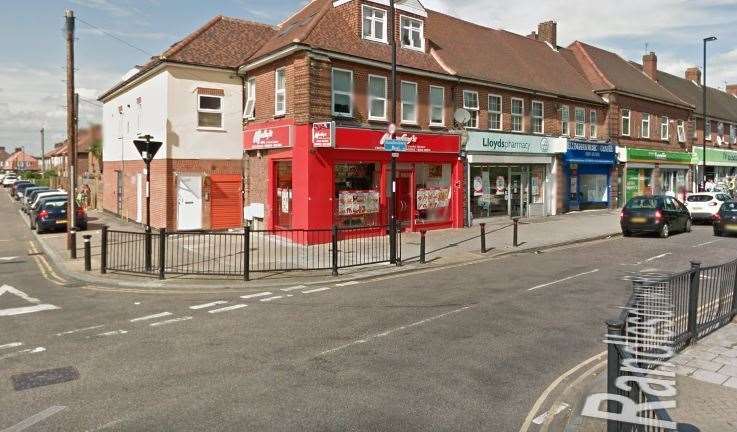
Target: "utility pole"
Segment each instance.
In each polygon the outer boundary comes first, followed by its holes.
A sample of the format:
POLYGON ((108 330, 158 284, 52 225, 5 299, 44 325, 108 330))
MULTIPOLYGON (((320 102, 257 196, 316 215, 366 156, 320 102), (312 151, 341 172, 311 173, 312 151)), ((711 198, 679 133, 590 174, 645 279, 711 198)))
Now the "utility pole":
POLYGON ((707 70, 707 43, 717 40, 716 36, 711 36, 703 39, 703 72, 702 95, 702 114, 704 122, 704 133, 702 147, 702 164, 701 183, 698 191, 706 191, 706 175, 707 161, 706 140, 707 122, 710 122, 707 116, 708 112, 707 107, 707 82, 706 78, 707 70))
POLYGON ((74 44, 75 22, 74 12, 71 10, 65 10, 65 23, 67 58, 67 131, 68 153, 68 173, 69 177, 68 206, 67 214, 68 218, 67 225, 67 242, 69 250, 77 245, 72 245, 72 237, 71 232, 75 229, 76 215, 76 209, 74 192, 75 166, 77 127, 76 129, 77 115, 75 88, 74 55, 74 44))
MULTIPOLYGON (((390 262, 394 265, 397 261, 397 240, 396 189, 396 169, 398 153, 392 152, 391 156, 390 175, 390 182, 391 186, 389 203, 390 257, 390 262)), ((392 113, 391 124, 397 125, 396 80, 397 59, 395 11, 395 0, 390 0, 389 5, 389 38, 391 50, 391 74, 390 78, 391 84, 390 89, 392 113)))
POLYGON ((46 169, 45 164, 45 145, 44 141, 45 137, 45 128, 42 127, 40 131, 41 137, 41 156, 42 172, 42 176, 45 176, 46 169))

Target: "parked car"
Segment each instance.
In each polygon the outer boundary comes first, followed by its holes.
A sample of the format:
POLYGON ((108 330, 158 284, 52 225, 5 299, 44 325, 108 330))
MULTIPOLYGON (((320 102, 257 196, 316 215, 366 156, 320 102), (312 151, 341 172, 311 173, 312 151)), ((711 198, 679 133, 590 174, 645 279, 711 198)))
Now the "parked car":
POLYGON ((36 192, 41 191, 45 191, 50 189, 49 187, 41 186, 35 186, 26 188, 24 191, 20 201, 21 205, 21 210, 26 214, 30 197, 36 192))
POLYGON ((724 202, 731 201, 731 197, 725 193, 721 192, 700 192, 689 194, 686 199, 686 204, 693 221, 711 221, 713 217, 719 210, 721 206, 724 202))
POLYGON ((737 234, 737 202, 730 201, 722 204, 720 209, 713 217, 713 230, 715 236, 720 236, 733 234, 737 234))
MULTIPOLYGON (((68 221, 67 208, 68 204, 68 200, 51 200, 43 203, 36 213, 35 220, 36 231, 40 234, 46 232, 66 229, 68 221)), ((76 216, 76 228, 82 232, 87 229, 87 217, 84 208, 78 206, 76 216)))
POLYGON ((19 178, 14 174, 8 174, 3 178, 2 183, 3 187, 7 188, 11 186, 19 180, 19 178))
POLYGON ((32 182, 28 181, 17 181, 12 187, 11 192, 12 190, 12 197, 18 202, 22 196, 22 195, 26 188, 35 186, 32 182))
POLYGON ((55 190, 51 190, 38 192, 35 196, 29 207, 29 210, 33 210, 36 208, 39 201, 44 198, 50 197, 67 198, 68 194, 67 192, 59 189, 55 190))
POLYGON ((31 230, 35 230, 36 226, 37 214, 43 207, 46 203, 54 201, 59 201, 68 202, 68 195, 65 193, 52 193, 47 192, 40 194, 42 195, 49 194, 45 196, 39 196, 33 204, 29 210, 29 216, 30 226, 31 230))
POLYGON ((649 233, 656 233, 662 238, 666 238, 672 233, 678 231, 691 232, 692 220, 687 207, 673 197, 662 195, 657 196, 640 196, 630 199, 623 209, 620 215, 620 222, 623 235, 628 237, 634 234, 649 233))

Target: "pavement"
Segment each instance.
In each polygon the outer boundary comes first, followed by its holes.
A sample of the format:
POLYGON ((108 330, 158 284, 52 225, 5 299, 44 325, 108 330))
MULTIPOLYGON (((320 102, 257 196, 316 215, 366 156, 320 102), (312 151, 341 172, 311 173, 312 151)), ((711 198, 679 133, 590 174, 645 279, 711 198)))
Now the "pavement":
POLYGON ((710 265, 733 259, 737 238, 713 238, 710 227, 696 226, 693 232, 662 239, 653 237, 613 238, 546 249, 540 253, 517 253, 462 261, 400 273, 382 274, 362 279, 244 290, 115 287, 69 279, 59 273, 14 208, 0 201, 0 213, 5 229, 0 232, 0 417, 0 431, 244 431, 539 431, 569 414, 571 407, 559 410, 569 387, 589 376, 591 367, 600 364, 605 320, 615 316, 630 294, 629 278, 641 272, 671 272, 687 268, 691 259, 710 265))

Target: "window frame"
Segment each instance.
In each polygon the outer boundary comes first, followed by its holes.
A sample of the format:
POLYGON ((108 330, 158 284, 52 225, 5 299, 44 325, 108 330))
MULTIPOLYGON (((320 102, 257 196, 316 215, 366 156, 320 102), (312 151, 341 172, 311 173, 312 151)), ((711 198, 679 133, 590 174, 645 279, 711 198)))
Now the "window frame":
POLYGON ((487 100, 488 124, 488 129, 495 131, 503 131, 503 99, 501 95, 495 94, 487 94, 487 100), (493 126, 492 115, 499 115, 499 128, 494 128, 493 126), (498 110, 492 110, 492 98, 497 98, 499 102, 498 110))
POLYGON ((255 117, 256 93, 256 77, 251 77, 246 80, 246 86, 245 90, 246 94, 246 98, 243 116, 244 119, 249 120, 253 120, 255 117), (250 113, 248 107, 249 103, 252 103, 250 113))
POLYGON ((373 74, 369 74, 367 80, 367 103, 368 101, 367 111, 368 121, 388 121, 388 80, 386 76, 377 75, 373 74), (383 98, 375 96, 371 94, 371 79, 382 79, 384 82, 384 94, 383 98), (382 117, 372 116, 371 110, 372 108, 372 104, 374 100, 383 100, 384 113, 382 117))
POLYGON ((651 115, 648 113, 642 113, 641 116, 641 131, 640 135, 642 139, 643 138, 650 139, 651 115), (645 123, 647 123, 647 127, 645 127, 645 123), (646 134, 643 132, 647 132, 646 134))
POLYGON ((362 21, 361 35, 363 39, 375 42, 384 43, 388 43, 388 13, 385 9, 379 8, 364 4, 362 7, 361 23, 362 21), (383 38, 378 38, 373 34, 375 30, 375 25, 378 20, 372 16, 371 18, 367 18, 371 21, 371 35, 369 36, 365 35, 366 13, 367 10, 375 11, 379 11, 383 13, 385 17, 381 21, 383 25, 383 38))
POLYGON ((589 112, 589 138, 594 138, 594 139, 598 138, 598 111, 595 109, 591 109, 589 112))
POLYGON ((275 70, 274 81, 274 113, 275 117, 278 116, 282 116, 286 115, 287 109, 287 100, 286 89, 287 85, 286 80, 286 67, 282 67, 275 70), (284 88, 280 90, 279 87, 279 73, 283 73, 284 88), (279 98, 280 94, 283 95, 283 109, 281 110, 278 109, 279 102, 279 98))
POLYGON ((683 120, 678 120, 677 125, 677 134, 678 142, 681 143, 685 143, 686 141, 686 136, 685 121, 683 120))
POLYGON ((733 124, 730 124, 730 142, 733 144, 737 143, 737 125, 733 124))
POLYGON ((712 129, 711 120, 709 119, 710 120, 705 120, 704 134, 704 138, 707 142, 712 140, 712 129))
POLYGON ((434 126, 445 127, 445 86, 430 85, 429 88, 428 100, 429 112, 429 125, 434 126), (433 105, 432 100, 432 89, 440 89, 442 92, 441 117, 441 122, 433 122, 433 109, 438 105, 433 105))
POLYGON ((524 122, 525 114, 525 107, 524 98, 512 97, 510 104, 510 119, 511 117, 510 123, 511 131, 517 133, 524 133, 525 129, 525 120, 524 122), (521 114, 514 114, 514 105, 515 101, 521 102, 521 114), (514 118, 520 118, 520 130, 514 130, 514 118))
POLYGON ((620 134, 627 137, 631 136, 631 110, 629 109, 624 108, 620 110, 620 115, 621 119, 620 124, 620 134), (624 132, 624 124, 625 118, 627 121, 627 133, 624 132), (624 112, 628 113, 625 117, 624 112))
POLYGON ((467 110, 471 115, 469 121, 465 127, 468 129, 479 129, 480 124, 479 113, 480 107, 479 92, 474 90, 465 90, 465 88, 462 92, 462 100, 463 108, 467 110), (467 106, 465 97, 466 93, 475 95, 476 105, 475 107, 467 106), (470 126, 471 119, 475 119, 474 126, 470 126))
POLYGON ((663 141, 669 141, 670 137, 669 132, 669 118, 666 116, 660 116, 660 139, 663 141), (665 128, 665 134, 663 134, 664 126, 665 128))
POLYGON ((583 107, 575 107, 574 112, 574 124, 575 122, 574 131, 574 137, 581 138, 585 138, 586 134, 586 109, 583 107), (583 112, 583 117, 582 121, 579 121, 578 114, 583 112), (580 134, 577 132, 580 124, 582 133, 580 134))
POLYGON ((197 129, 204 130, 224 130, 224 114, 223 110, 224 100, 224 96, 217 95, 213 95, 201 94, 197 93, 197 129), (220 126, 204 126, 200 125, 199 113, 201 113, 216 114, 220 114, 220 126), (216 109, 201 108, 201 100, 203 97, 214 98, 219 100, 220 104, 220 108, 215 110, 216 109))
POLYGON ((336 68, 331 68, 331 112, 332 116, 337 117, 352 118, 354 113, 353 112, 354 90, 353 77, 353 71, 348 69, 336 68), (348 73, 350 77, 350 92, 346 92, 341 90, 335 90, 335 81, 334 76, 336 71, 348 73), (345 95, 349 95, 349 113, 340 113, 335 111, 335 94, 345 95))
MULTIPOLYGON (((404 48, 425 52, 424 20, 417 19, 406 15, 400 15, 399 29, 400 45, 404 48), (412 45, 405 45, 403 38, 403 34, 405 27, 404 22, 405 20, 410 22, 414 22, 419 23, 420 46, 416 47, 412 45)), ((408 31, 413 32, 413 27, 409 26, 408 31)), ((410 37, 410 43, 413 39, 410 37)))
POLYGON ((539 100, 532 100, 531 103, 531 111, 530 111, 532 127, 532 133, 541 135, 545 133, 544 122, 544 102, 539 100), (535 105, 539 105, 541 108, 540 116, 535 115, 535 105), (540 120, 540 132, 535 131, 535 126, 536 120, 540 120))
POLYGON ((561 105, 560 113, 561 129, 561 136, 570 136, 570 109, 569 105, 561 105), (565 117, 564 115, 565 112, 565 117))
POLYGON ((410 125, 417 125, 419 116, 419 99, 418 86, 417 82, 402 80, 400 82, 400 123, 410 125), (406 102, 404 100, 402 92, 402 88, 406 83, 413 86, 415 90, 414 101, 414 120, 405 120, 404 118, 405 106, 406 102))

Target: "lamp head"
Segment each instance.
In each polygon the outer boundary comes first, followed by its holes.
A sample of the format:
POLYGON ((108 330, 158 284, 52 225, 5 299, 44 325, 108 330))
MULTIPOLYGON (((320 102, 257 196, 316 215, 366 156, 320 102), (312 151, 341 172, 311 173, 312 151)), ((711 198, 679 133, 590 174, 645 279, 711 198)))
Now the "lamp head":
POLYGON ((715 36, 709 36, 711 37, 704 38, 704 42, 709 42, 718 40, 717 39, 717 37, 715 36))

